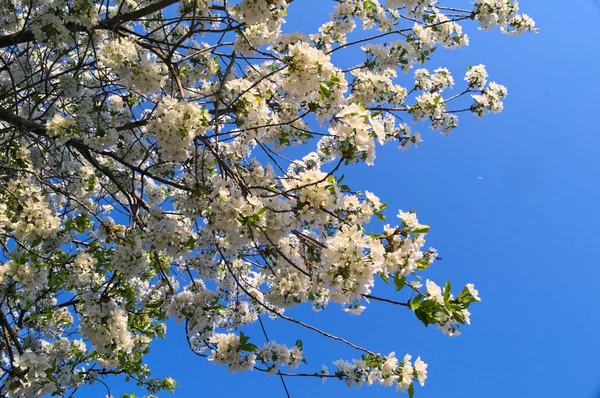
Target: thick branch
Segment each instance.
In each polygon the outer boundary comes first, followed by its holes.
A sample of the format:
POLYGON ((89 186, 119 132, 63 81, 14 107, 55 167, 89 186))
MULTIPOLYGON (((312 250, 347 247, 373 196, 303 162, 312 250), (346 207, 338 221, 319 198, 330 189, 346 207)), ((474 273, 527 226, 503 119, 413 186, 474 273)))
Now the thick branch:
POLYGON ((19 353, 19 354, 23 354, 23 349, 17 336, 12 328, 9 323, 7 318, 2 310, 0 310, 0 322, 2 325, 8 332, 13 343, 17 349, 19 353))

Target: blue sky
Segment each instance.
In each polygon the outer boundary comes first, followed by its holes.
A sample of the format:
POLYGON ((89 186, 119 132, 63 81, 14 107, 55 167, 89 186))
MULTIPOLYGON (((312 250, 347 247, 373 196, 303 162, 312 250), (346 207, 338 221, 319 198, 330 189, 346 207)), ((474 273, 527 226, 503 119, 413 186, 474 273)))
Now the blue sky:
MULTIPOLYGON (((574 0, 568 3, 556 0, 521 0, 522 10, 535 18, 541 34, 512 37, 472 30, 470 47, 460 51, 436 53, 429 67, 448 66, 458 82, 467 65, 484 63, 492 79, 509 87, 504 113, 483 118, 462 117, 460 127, 447 137, 426 130, 422 146, 402 153, 393 145, 379 149, 374 167, 353 167, 346 172, 346 180, 353 188, 372 191, 388 202, 388 218, 393 218, 397 209, 417 209, 421 221, 432 226, 427 242, 438 249, 442 258, 426 274, 441 283, 450 278, 456 288, 472 281, 484 300, 472 308, 472 323, 459 338, 451 338, 423 325, 406 310, 373 303, 360 318, 345 314, 335 305, 316 316, 300 308, 289 313, 308 317, 313 323, 381 353, 414 354, 429 363, 429 380, 425 387, 416 389, 416 397, 600 397, 600 376, 597 364, 600 353, 596 332, 600 326, 598 287, 600 276, 599 232, 600 174, 600 132, 597 124, 600 77, 600 42, 597 38, 600 21, 600 5, 594 0, 574 0)), ((174 397, 284 397, 279 379, 254 372, 234 376, 187 351, 182 328, 169 324, 168 340, 155 343, 147 360, 158 375, 174 377, 181 384, 174 397)), ((290 345, 298 338, 303 339, 308 362, 307 371, 316 370, 335 359, 356 357, 356 353, 304 330, 275 321, 264 320, 271 339, 290 345)), ((375 397, 403 396, 381 387, 349 389, 339 381, 287 380, 292 397, 375 397)), ((291 5, 288 30, 317 27, 333 3, 320 0, 298 0, 291 5)), ((133 385, 114 383, 113 395, 136 390, 133 385)), ((262 343, 258 327, 251 327, 254 342, 262 343)), ((376 292, 390 296, 392 291, 383 287, 376 292)), ((103 394, 101 388, 93 388, 94 394, 103 394)))

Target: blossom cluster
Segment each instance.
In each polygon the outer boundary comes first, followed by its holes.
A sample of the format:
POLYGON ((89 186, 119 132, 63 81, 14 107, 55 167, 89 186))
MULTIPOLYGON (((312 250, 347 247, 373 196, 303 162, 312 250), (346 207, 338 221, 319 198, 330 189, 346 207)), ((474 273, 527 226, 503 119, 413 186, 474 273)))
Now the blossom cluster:
POLYGON ((191 102, 182 102, 170 97, 164 97, 156 110, 153 119, 147 129, 154 134, 164 160, 173 161, 182 161, 188 157, 190 146, 196 136, 203 135, 206 131, 209 118, 207 110, 201 108, 198 104, 191 102))
POLYGON ((394 352, 384 357, 370 354, 364 356, 360 359, 356 359, 351 362, 344 360, 339 360, 333 363, 336 367, 335 376, 345 380, 349 386, 355 385, 360 386, 364 384, 370 385, 376 383, 386 386, 395 386, 397 391, 407 391, 413 388, 413 381, 417 381, 423 386, 427 379, 427 367, 429 366, 418 357, 413 364, 411 361, 412 356, 407 353, 401 361, 396 357, 394 352))
POLYGON ((166 67, 162 64, 155 62, 148 51, 143 51, 137 47, 134 41, 125 38, 107 39, 98 54, 98 60, 100 64, 115 74, 117 78, 122 79, 124 85, 131 89, 140 91, 143 93, 152 93, 158 91, 164 83, 164 75, 166 67))
POLYGON ((207 358, 219 365, 227 365, 230 372, 242 372, 255 369, 257 362, 267 366, 266 370, 271 374, 279 372, 280 367, 288 367, 295 370, 304 360, 301 344, 289 348, 283 344, 279 344, 274 341, 270 341, 259 347, 249 342, 249 338, 242 333, 239 336, 231 333, 225 334, 214 334, 210 339, 211 353, 207 358))

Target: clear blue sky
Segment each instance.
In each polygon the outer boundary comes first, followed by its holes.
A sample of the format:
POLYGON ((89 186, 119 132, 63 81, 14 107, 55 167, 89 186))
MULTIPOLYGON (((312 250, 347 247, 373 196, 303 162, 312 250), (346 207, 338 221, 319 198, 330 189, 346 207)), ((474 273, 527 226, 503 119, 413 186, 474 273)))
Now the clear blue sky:
MULTIPOLYGON (((379 352, 419 355, 430 364, 428 385, 416 389, 417 398, 442 397, 600 397, 600 345, 597 340, 600 318, 598 287, 600 279, 600 235, 597 228, 600 224, 600 139, 598 97, 600 86, 600 5, 594 0, 521 0, 521 9, 535 18, 541 34, 516 37, 472 31, 470 46, 462 51, 436 53, 430 66, 449 66, 458 81, 467 64, 485 63, 492 78, 510 89, 504 113, 479 120, 466 116, 449 138, 427 130, 420 148, 400 153, 394 144, 379 150, 374 168, 355 167, 344 174, 353 188, 371 190, 388 202, 388 217, 393 217, 397 209, 417 209, 421 221, 432 226, 427 242, 438 249, 443 259, 431 268, 428 275, 440 283, 451 278, 455 287, 473 281, 482 295, 483 303, 472 307, 472 323, 460 337, 452 339, 431 328, 427 329, 406 310, 373 303, 361 317, 348 316, 333 304, 325 314, 312 315, 303 309, 290 312, 294 315, 307 315, 314 323, 379 352)), ((158 376, 172 376, 181 383, 174 397, 247 397, 276 398, 284 396, 279 379, 254 372, 234 376, 187 351, 182 328, 169 324, 168 339, 154 344, 148 361, 158 376)), ((335 359, 355 357, 356 353, 296 327, 265 320, 270 337, 278 342, 290 344, 302 337, 309 364, 304 366, 307 371, 316 370, 335 359)), ((302 380, 287 380, 292 397, 387 397, 404 396, 382 387, 349 389, 339 381, 302 380)), ((297 0, 292 4, 287 29, 311 29, 319 25, 333 4, 322 0, 297 0)), ((113 395, 136 390, 135 386, 114 383, 113 395)), ((254 341, 261 344, 259 329, 251 328, 254 341)), ((92 388, 92 396, 103 396, 102 388, 92 388)), ((377 290, 389 296, 390 290, 377 290)))

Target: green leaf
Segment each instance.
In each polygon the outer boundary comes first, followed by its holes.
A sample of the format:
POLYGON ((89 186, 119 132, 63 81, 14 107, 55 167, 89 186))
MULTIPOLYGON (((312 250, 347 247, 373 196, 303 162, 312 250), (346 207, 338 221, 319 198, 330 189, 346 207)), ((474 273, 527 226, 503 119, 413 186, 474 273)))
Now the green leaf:
POLYGON ((151 302, 146 305, 146 308, 152 309, 159 308, 161 306, 161 302, 151 302))
POLYGON ((429 324, 427 313, 424 312, 424 311, 417 309, 415 312, 416 317, 427 327, 429 324))
POLYGON ((378 275, 386 284, 389 284, 389 280, 388 276, 384 273, 383 272, 379 272, 378 275))
POLYGON ((457 312, 453 312, 453 316, 458 323, 463 324, 465 323, 465 319, 463 313, 462 315, 462 312, 455 311, 457 312))
POLYGON ((427 260, 423 259, 421 259, 416 261, 417 265, 417 270, 423 270, 427 269, 430 265, 430 264, 427 260))
POLYGON ((406 278, 405 276, 400 276, 400 272, 398 271, 397 271, 394 276, 394 284, 396 288, 396 291, 399 291, 405 286, 406 278))
POLYGON ((50 279, 48 283, 49 286, 51 287, 55 287, 59 285, 60 283, 60 279, 58 275, 53 275, 50 279))
POLYGON ((445 285, 444 292, 444 301, 447 302, 449 301, 451 290, 451 284, 449 280, 448 280, 445 285))
POLYGON ((249 336, 244 335, 243 331, 242 333, 241 331, 240 334, 239 338, 240 346, 242 346, 246 345, 246 344, 250 338, 249 336))
POLYGON ((415 311, 419 308, 421 304, 421 300, 423 297, 423 295, 419 294, 413 298, 410 302, 410 308, 414 311, 415 311))
POLYGON ((246 343, 245 345, 244 343, 243 350, 246 351, 253 352, 257 350, 258 348, 258 346, 252 343, 246 343))
POLYGON ((413 398, 414 394, 414 386, 412 383, 408 389, 408 392, 409 398, 413 398))
POLYGON ((430 226, 426 225, 420 225, 418 226, 409 231, 414 234, 422 234, 426 233, 430 230, 430 226))
POLYGON ((324 82, 319 82, 319 92, 320 94, 323 99, 327 99, 331 96, 331 92, 329 86, 324 82))

